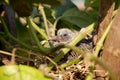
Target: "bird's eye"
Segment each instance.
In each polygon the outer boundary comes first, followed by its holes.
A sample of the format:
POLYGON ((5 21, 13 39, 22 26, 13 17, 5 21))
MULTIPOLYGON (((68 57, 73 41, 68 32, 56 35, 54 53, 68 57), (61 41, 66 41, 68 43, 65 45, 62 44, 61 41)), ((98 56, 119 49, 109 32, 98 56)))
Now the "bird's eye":
POLYGON ((63 36, 67 36, 67 34, 63 34, 63 36))

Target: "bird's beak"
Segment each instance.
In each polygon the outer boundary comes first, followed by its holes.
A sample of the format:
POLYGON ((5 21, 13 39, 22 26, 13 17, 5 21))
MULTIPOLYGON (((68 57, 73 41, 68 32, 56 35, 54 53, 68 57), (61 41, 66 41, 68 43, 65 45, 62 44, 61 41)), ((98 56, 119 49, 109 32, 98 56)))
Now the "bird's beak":
POLYGON ((55 41, 59 42, 60 40, 60 36, 52 36, 54 37, 50 37, 49 40, 54 41, 55 41))

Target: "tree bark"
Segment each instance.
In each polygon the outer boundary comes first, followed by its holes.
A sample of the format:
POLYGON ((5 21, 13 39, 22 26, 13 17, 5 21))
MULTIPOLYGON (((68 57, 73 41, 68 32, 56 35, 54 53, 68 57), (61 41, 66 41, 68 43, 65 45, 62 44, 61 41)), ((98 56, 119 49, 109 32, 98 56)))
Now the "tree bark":
POLYGON ((115 19, 113 23, 110 31, 106 39, 104 46, 103 53, 101 57, 105 62, 106 60, 106 62, 111 68, 115 74, 115 75, 119 77, 119 80, 120 80, 120 43, 119 45, 120 41, 120 6, 117 13, 117 16, 116 14, 115 19))
POLYGON ((95 43, 100 39, 104 31, 110 22, 112 18, 112 13, 114 9, 113 5, 114 7, 114 5, 112 0, 100 0, 99 14, 98 22, 97 29, 97 36, 95 36, 95 43))
MULTIPOLYGON (((100 0, 100 8, 99 8, 99 19, 98 19, 98 25, 97 25, 97 35, 95 36, 95 44, 101 37, 102 36, 108 25, 109 25, 110 21, 112 20, 112 14, 114 10, 114 6, 116 5, 114 3, 112 0, 100 0)), ((95 76, 103 76, 106 75, 106 73, 103 68, 100 66, 99 65, 96 65, 96 70, 100 70, 100 72, 96 72, 96 75, 95 76)), ((107 55, 104 55, 104 54, 106 54, 106 53, 102 52, 100 54, 103 53, 104 57, 100 55, 101 58, 104 59, 105 56, 106 58, 110 58, 107 55)), ((102 77, 97 77, 96 80, 105 80, 102 77)), ((107 78, 107 77, 106 78, 107 78)))

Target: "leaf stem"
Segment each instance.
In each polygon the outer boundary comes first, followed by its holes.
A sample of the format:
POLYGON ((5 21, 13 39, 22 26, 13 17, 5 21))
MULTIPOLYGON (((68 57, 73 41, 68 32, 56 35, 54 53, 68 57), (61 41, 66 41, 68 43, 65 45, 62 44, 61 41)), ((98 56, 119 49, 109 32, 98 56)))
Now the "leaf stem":
POLYGON ((99 52, 103 46, 104 41, 109 31, 114 20, 114 18, 109 24, 107 28, 98 42, 95 47, 94 55, 97 57, 99 53, 99 52))
POLYGON ((42 46, 36 34, 32 24, 31 21, 31 19, 27 17, 27 21, 29 26, 30 31, 32 35, 32 36, 34 39, 41 52, 44 53, 46 52, 45 48, 42 46))
POLYGON ((49 31, 48 27, 47 20, 44 10, 43 6, 41 5, 43 4, 39 4, 39 9, 43 17, 44 22, 45 26, 46 32, 49 38, 49 31))
POLYGON ((53 36, 55 36, 55 33, 57 24, 61 17, 57 18, 59 19, 56 19, 53 25, 53 30, 54 28, 53 32, 53 36))
POLYGON ((49 38, 47 36, 42 29, 41 29, 34 23, 32 19, 30 19, 30 22, 34 29, 39 32, 42 36, 44 38, 47 40, 49 38))
POLYGON ((75 59, 70 61, 70 62, 62 64, 63 65, 60 65, 61 70, 62 70, 66 67, 71 66, 69 65, 75 64, 81 61, 82 59, 81 58, 77 58, 75 59))
POLYGON ((10 34, 6 24, 1 16, 0 15, 0 19, 3 24, 3 27, 6 34, 10 39, 16 42, 25 48, 30 50, 34 50, 32 51, 37 50, 30 47, 24 43, 20 41, 14 37, 10 34))

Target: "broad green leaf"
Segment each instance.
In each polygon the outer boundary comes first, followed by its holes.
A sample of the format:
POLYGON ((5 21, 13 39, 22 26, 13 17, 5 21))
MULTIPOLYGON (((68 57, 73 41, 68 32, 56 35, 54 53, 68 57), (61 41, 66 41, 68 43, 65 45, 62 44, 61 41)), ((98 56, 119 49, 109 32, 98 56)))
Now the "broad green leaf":
POLYGON ((75 25, 76 25, 81 28, 86 26, 97 20, 97 13, 96 12, 92 13, 94 12, 88 12, 80 11, 77 9, 71 9, 67 10, 61 17, 61 20, 65 20, 75 25))
POLYGON ((27 43, 25 44, 30 44, 31 40, 31 38, 28 30, 27 27, 22 25, 19 21, 20 20, 16 20, 16 23, 17 27, 16 25, 17 33, 17 38, 22 42, 27 43))
POLYGON ((62 15, 65 11, 69 9, 77 7, 69 0, 65 0, 65 4, 61 5, 62 6, 55 7, 53 13, 54 11, 53 16, 55 16, 57 18, 61 16, 62 16, 62 15))
POLYGON ((68 28, 72 30, 79 30, 80 28, 69 22, 65 20, 59 20, 57 26, 56 27, 57 29, 64 28, 68 28))
POLYGON ((0 67, 0 80, 53 80, 49 78, 44 76, 44 74, 40 71, 32 67, 27 66, 23 65, 6 65, 8 66, 4 66, 0 67))

